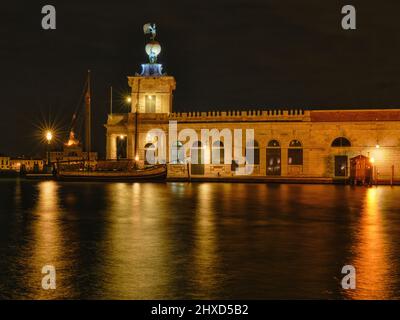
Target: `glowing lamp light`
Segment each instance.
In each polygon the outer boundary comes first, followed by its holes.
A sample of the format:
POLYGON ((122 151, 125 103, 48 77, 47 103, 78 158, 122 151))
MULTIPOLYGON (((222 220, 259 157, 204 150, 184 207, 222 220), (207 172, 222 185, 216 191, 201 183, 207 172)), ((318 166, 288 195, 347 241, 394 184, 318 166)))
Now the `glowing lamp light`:
POLYGON ((131 103, 132 101, 132 99, 129 95, 127 98, 126 96, 126 101, 127 103, 131 103))
POLYGON ((375 163, 375 161, 374 157, 371 157, 370 159, 370 163, 373 164, 375 163))
POLYGON ((380 145, 378 143, 376 146, 376 149, 379 149, 380 147, 380 145))
POLYGON ((139 161, 139 156, 137 154, 135 157, 135 161, 139 161))
POLYGON ((120 135, 120 139, 122 140, 126 137, 124 135, 120 135))
POLYGON ((53 137, 53 135, 51 131, 47 131, 46 134, 46 139, 48 142, 49 143, 50 143, 53 137))

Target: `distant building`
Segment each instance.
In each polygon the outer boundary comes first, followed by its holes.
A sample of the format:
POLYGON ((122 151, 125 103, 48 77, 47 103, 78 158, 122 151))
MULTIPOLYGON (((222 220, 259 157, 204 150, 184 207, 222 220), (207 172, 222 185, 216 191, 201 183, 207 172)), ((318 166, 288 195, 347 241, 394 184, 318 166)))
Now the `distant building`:
MULTIPOLYGON (((63 163, 70 162, 85 161, 89 160, 88 157, 88 153, 83 151, 82 147, 79 141, 75 138, 75 134, 71 130, 68 142, 64 144, 62 151, 50 151, 50 163, 63 163)), ((97 162, 98 156, 97 152, 90 152, 90 162, 92 166, 97 162)))
POLYGON ((10 168, 10 157, 4 155, 0 155, 0 169, 3 170, 9 170, 10 168))
POLYGON ((22 157, 18 158, 11 158, 10 161, 10 169, 19 172, 35 173, 43 171, 45 160, 37 158, 27 158, 22 157))

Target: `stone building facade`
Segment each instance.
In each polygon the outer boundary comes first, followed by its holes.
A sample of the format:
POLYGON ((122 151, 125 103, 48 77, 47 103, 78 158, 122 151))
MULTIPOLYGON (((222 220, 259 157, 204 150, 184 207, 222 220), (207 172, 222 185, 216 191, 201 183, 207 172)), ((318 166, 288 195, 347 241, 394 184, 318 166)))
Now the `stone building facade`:
POLYGON ((392 109, 366 110, 292 110, 218 111, 177 113, 173 111, 173 93, 176 88, 175 78, 162 73, 162 65, 155 62, 161 48, 157 41, 152 41, 146 46, 151 62, 143 65, 141 74, 128 77, 128 83, 131 88, 131 111, 123 114, 109 114, 105 125, 107 138, 106 155, 108 159, 130 159, 135 161, 140 168, 154 163, 149 158, 168 165, 168 177, 172 179, 176 178, 217 179, 240 178, 268 180, 305 181, 331 181, 347 179, 351 173, 349 160, 360 155, 367 157, 373 167, 374 178, 384 181, 400 180, 400 110, 392 109), (200 139, 195 141, 184 133, 188 131, 195 132, 200 138, 204 129, 216 129, 221 135, 220 140, 200 139), (237 130, 242 130, 242 137, 240 143, 236 141, 229 145, 229 135, 234 137, 237 130), (250 140, 246 135, 246 130, 252 130, 254 136, 250 140), (252 169, 244 173, 237 170, 244 166, 252 169), (251 160, 247 158, 246 152, 254 155, 251 160), (219 154, 220 158, 215 161, 215 154, 219 154), (175 124, 177 133, 171 130, 175 124), (192 160, 199 159, 200 164, 192 160), (236 155, 240 152, 242 157, 236 155))
MULTIPOLYGON (((254 167, 249 178, 255 177, 269 179, 324 179, 328 181, 349 177, 350 159, 361 154, 368 157, 374 165, 376 177, 381 180, 400 179, 400 110, 392 109, 366 110, 307 110, 221 111, 177 113, 172 112, 172 95, 175 88, 175 81, 172 76, 147 76, 128 77, 132 91, 132 101, 131 112, 124 114, 110 114, 106 125, 107 133, 107 159, 136 159, 140 167, 146 166, 146 152, 157 154, 158 144, 151 132, 157 129, 164 131, 168 142, 171 121, 176 121, 178 133, 185 129, 193 129, 200 138, 202 129, 228 130, 232 132, 236 129, 254 129, 254 160, 250 165, 254 167)), ((184 152, 184 161, 176 161, 167 142, 165 158, 157 160, 168 164, 169 177, 224 178, 237 176, 231 162, 220 161, 216 163, 212 160, 213 149, 218 148, 224 154, 224 136, 216 147, 211 141, 201 144, 185 139, 177 140, 174 154, 184 152), (192 166, 191 161, 194 152, 199 152, 201 163, 192 166)), ((245 156, 246 137, 243 137, 242 149, 245 156)))

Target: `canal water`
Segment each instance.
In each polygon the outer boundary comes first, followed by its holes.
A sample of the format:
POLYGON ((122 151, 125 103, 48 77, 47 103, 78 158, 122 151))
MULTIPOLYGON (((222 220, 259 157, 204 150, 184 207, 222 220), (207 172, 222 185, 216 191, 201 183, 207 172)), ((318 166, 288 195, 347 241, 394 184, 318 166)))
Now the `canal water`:
POLYGON ((52 181, 30 181, 1 179, 0 187, 0 298, 5 299, 227 299, 374 299, 400 299, 400 187, 377 187, 372 188, 324 185, 193 183, 63 183, 52 181), (353 265, 356 270, 356 290, 343 290, 341 284, 343 265, 353 265), (56 290, 42 290, 42 267, 46 265, 53 265, 56 270, 56 290))

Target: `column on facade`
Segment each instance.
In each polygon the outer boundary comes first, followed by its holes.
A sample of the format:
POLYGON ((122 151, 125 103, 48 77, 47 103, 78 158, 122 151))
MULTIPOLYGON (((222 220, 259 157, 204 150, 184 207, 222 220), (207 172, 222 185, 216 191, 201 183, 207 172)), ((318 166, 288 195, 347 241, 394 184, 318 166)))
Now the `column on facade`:
POLYGON ((281 145, 281 176, 287 176, 288 174, 288 148, 286 147, 283 148, 281 145))
POLYGON ((117 146, 116 141, 117 137, 115 134, 111 134, 109 135, 108 136, 108 147, 107 158, 110 159, 116 159, 117 157, 117 146))
POLYGON ((129 159, 133 159, 135 158, 134 151, 134 133, 133 133, 130 131, 128 131, 127 136, 127 158, 129 159))

